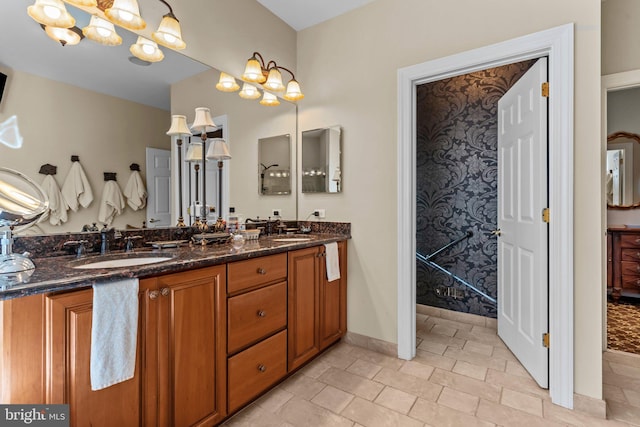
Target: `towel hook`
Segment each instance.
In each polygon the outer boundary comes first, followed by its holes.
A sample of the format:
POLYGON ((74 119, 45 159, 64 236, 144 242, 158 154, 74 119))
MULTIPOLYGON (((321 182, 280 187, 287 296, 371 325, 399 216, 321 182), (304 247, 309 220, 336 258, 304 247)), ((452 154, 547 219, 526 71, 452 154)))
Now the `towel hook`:
POLYGON ((104 172, 104 181, 116 181, 116 173, 112 172, 104 172))
POLYGON ((71 161, 74 162, 79 162, 79 156, 77 155, 72 155, 71 157, 71 161))
POLYGON ((48 175, 56 175, 57 171, 57 166, 56 166, 49 164, 45 164, 40 167, 39 173, 41 174, 48 175))
POLYGON ((137 163, 132 163, 130 166, 130 170, 133 171, 140 171, 140 165, 137 163))

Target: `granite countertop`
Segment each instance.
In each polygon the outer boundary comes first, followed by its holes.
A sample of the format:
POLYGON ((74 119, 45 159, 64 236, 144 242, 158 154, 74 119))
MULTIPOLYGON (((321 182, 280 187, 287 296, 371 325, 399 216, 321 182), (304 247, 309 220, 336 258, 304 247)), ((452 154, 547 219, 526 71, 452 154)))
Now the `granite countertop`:
MULTIPOLYGON (((32 259, 36 268, 28 283, 15 285, 5 288, 0 285, 0 300, 4 300, 31 295, 88 287, 97 282, 105 282, 134 277, 143 278, 195 269, 303 248, 350 239, 349 235, 324 233, 304 235, 312 240, 280 242, 274 240, 293 236, 280 236, 262 237, 255 241, 247 240, 241 249, 233 249, 230 243, 203 246, 191 243, 177 248, 155 249, 138 249, 133 252, 159 252, 173 256, 170 260, 153 264, 126 267, 93 269, 78 269, 67 266, 76 260, 76 256, 63 256, 36 258, 32 259)), ((85 257, 89 259, 93 257, 99 260, 100 255, 90 254, 85 257)))

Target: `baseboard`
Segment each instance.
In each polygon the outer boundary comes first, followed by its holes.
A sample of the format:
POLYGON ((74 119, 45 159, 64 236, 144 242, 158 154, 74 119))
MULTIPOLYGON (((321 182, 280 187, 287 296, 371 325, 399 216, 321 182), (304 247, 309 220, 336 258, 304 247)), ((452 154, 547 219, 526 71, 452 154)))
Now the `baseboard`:
POLYGON ((497 319, 468 313, 454 311, 420 304, 416 304, 416 312, 419 314, 446 319, 488 328, 493 330, 497 330, 497 319))
POLYGON ((573 410, 579 412, 583 413, 590 416, 601 419, 606 419, 606 401, 602 399, 599 399, 586 396, 580 394, 574 393, 574 398, 573 400, 574 406, 573 410))

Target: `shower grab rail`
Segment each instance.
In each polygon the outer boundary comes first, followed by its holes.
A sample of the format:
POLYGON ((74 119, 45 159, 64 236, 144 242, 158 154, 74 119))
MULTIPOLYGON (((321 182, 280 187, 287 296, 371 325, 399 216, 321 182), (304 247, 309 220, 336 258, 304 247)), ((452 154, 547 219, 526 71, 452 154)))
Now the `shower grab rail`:
POLYGON ((494 304, 498 304, 496 300, 468 282, 434 262, 430 260, 433 257, 460 242, 473 236, 472 231, 468 231, 465 235, 447 244, 428 255, 424 255, 416 251, 416 259, 425 265, 429 266, 438 270, 453 278, 453 279, 482 296, 494 304))

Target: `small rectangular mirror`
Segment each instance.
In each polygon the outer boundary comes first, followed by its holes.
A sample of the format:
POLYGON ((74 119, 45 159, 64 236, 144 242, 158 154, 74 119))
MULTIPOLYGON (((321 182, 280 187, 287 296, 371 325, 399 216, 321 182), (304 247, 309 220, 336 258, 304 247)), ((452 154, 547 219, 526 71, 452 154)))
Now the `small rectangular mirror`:
POLYGON ((272 137, 259 139, 258 143, 259 193, 262 195, 286 195, 291 194, 291 160, 290 135, 286 134, 272 137))
POLYGON ((342 191, 341 141, 341 126, 333 126, 325 128, 305 131, 302 132, 302 193, 338 193, 342 191))

